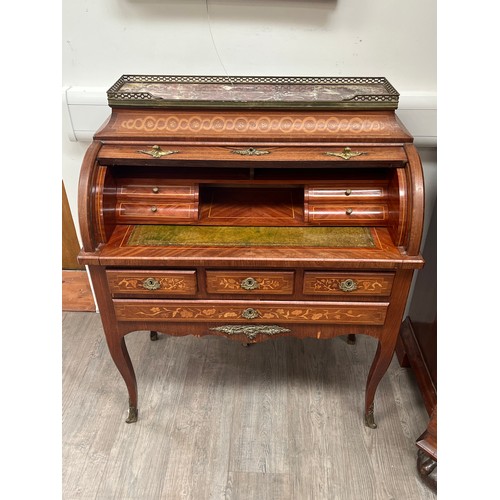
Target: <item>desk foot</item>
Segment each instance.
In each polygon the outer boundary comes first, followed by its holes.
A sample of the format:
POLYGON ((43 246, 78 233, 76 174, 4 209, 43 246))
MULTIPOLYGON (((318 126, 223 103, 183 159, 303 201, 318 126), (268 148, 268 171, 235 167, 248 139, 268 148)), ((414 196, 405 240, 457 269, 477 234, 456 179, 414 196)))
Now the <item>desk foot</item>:
POLYGON ((372 403, 365 414, 365 425, 370 428, 372 429, 376 429, 377 428, 377 424, 375 423, 374 416, 374 404, 372 403))
POLYGON ((157 341, 158 339, 158 332, 156 331, 150 331, 150 340, 153 341, 157 341))
POLYGON ((138 410, 137 408, 133 406, 129 406, 128 415, 126 421, 126 423, 133 423, 137 422, 138 418, 138 410))
POLYGON ((429 456, 422 450, 418 450, 417 464, 417 468, 420 476, 424 483, 428 485, 431 488, 435 490, 437 489, 437 462, 433 458, 429 456))
POLYGON ((347 344, 352 345, 356 344, 356 338, 355 334, 348 334, 347 340, 347 344))

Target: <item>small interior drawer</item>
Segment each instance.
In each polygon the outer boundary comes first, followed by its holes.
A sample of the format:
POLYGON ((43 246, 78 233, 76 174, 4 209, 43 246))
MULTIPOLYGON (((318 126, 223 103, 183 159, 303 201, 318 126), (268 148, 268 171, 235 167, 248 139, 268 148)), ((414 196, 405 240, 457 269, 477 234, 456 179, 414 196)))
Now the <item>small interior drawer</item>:
POLYGON ((155 199, 185 201, 198 201, 199 193, 198 185, 177 185, 166 183, 163 179, 153 180, 155 179, 135 180, 132 179, 125 182, 117 188, 117 195, 120 197, 131 197, 150 198, 155 199))
POLYGON ((388 219, 388 207, 384 204, 359 204, 337 203, 321 204, 309 205, 308 210, 305 211, 305 217, 307 222, 314 223, 319 223, 334 222, 346 225, 353 223, 367 225, 373 225, 384 224, 388 219))
POLYGON ((386 188, 384 184, 360 184, 359 181, 349 180, 339 184, 327 186, 305 186, 305 201, 312 203, 321 203, 327 201, 363 200, 380 199, 385 196, 386 188))
POLYGON ((293 293, 294 283, 294 272, 265 272, 250 270, 252 271, 207 271, 207 292, 217 294, 248 294, 271 295, 285 295, 293 293))
POLYGON ((197 286, 196 271, 192 270, 181 271, 147 270, 143 271, 129 270, 107 270, 106 274, 110 290, 113 296, 135 296, 139 297, 146 296, 165 296, 194 295, 197 291, 197 286))
POLYGON ((165 222, 163 223, 186 222, 198 220, 198 208, 197 204, 172 202, 173 203, 155 203, 153 199, 150 203, 145 203, 121 202, 117 204, 116 211, 117 222, 121 223, 142 222, 148 222, 153 224, 165 222))

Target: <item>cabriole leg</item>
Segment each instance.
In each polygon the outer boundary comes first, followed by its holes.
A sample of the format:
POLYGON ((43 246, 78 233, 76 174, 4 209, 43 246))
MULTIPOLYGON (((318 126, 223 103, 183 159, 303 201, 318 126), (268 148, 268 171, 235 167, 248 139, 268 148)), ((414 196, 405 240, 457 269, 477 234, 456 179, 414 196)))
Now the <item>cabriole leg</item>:
POLYGON ((150 340, 153 341, 157 341, 158 339, 158 332, 156 331, 150 331, 150 340))
POLYGON ((393 357, 394 347, 391 342, 389 345, 385 344, 384 345, 379 341, 376 353, 368 376, 366 388, 365 401, 365 424, 372 429, 378 428, 374 418, 374 397, 379 383, 386 371, 393 357))
POLYGON ((129 408, 126 423, 132 423, 137 421, 138 417, 138 398, 136 377, 126 345, 124 337, 117 338, 110 338, 107 336, 108 347, 112 358, 116 366, 125 382, 129 396, 129 408))

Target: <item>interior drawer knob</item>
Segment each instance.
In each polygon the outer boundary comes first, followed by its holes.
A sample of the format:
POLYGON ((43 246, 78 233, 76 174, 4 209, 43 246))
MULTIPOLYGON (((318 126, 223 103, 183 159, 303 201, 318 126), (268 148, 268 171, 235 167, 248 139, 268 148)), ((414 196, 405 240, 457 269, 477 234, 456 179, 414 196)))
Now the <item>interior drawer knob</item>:
POLYGON ((352 191, 351 189, 346 189, 345 194, 347 196, 351 195, 352 191))
POLYGON ((346 211, 346 215, 351 215, 353 213, 353 209, 351 208, 347 208, 346 211))
POLYGON ((152 188, 152 192, 156 194, 159 192, 159 187, 156 186, 152 188))
POLYGON ((148 277, 148 278, 144 280, 142 284, 145 289, 150 290, 155 290, 159 289, 161 285, 159 281, 152 277, 148 277))
POLYGON ((156 206, 152 206, 151 208, 151 212, 155 213, 156 211, 157 213, 158 208, 156 206))
POLYGON ((252 308, 247 308, 242 312, 241 316, 246 319, 254 319, 259 317, 260 315, 260 313, 256 310, 252 308))
POLYGON ((251 277, 250 277, 243 279, 240 284, 240 288, 247 290, 254 290, 259 288, 259 284, 258 281, 251 277))
POLYGON ((352 279, 347 279, 339 283, 339 289, 345 292, 351 292, 356 290, 358 286, 356 281, 352 279))

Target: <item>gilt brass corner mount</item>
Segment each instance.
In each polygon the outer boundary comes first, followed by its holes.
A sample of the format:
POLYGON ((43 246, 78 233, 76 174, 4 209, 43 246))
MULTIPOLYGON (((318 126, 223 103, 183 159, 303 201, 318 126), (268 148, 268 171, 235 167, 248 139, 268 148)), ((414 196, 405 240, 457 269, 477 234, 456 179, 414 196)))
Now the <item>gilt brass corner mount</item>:
POLYGON ((178 151, 168 150, 166 151, 162 150, 160 146, 158 145, 153 145, 151 149, 152 150, 146 151, 148 150, 139 150, 136 152, 149 155, 153 157, 154 158, 160 158, 163 156, 174 154, 180 152, 178 151))

